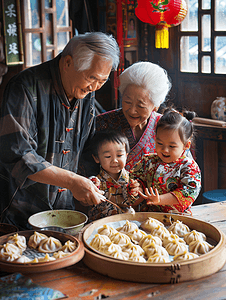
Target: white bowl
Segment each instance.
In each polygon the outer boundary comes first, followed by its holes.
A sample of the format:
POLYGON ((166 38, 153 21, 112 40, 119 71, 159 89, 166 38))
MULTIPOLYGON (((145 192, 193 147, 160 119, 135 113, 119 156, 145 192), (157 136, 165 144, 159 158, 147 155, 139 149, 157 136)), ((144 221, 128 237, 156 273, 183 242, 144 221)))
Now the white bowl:
POLYGON ((48 210, 50 211, 45 211, 37 213, 29 217, 28 222, 32 227, 35 230, 39 230, 44 227, 55 226, 61 227, 65 229, 66 233, 72 235, 76 235, 81 229, 88 220, 88 217, 83 213, 78 211, 68 210, 48 210))

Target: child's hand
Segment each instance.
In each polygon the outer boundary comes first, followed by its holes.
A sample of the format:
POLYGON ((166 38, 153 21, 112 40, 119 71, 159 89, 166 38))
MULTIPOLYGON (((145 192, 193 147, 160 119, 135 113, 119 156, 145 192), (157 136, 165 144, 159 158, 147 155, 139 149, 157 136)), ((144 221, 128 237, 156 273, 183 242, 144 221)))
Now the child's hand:
POLYGON ((144 198, 147 202, 148 205, 154 204, 158 204, 160 202, 160 198, 157 188, 153 189, 151 186, 148 191, 148 188, 145 188, 145 195, 141 192, 139 191, 140 196, 144 198), (150 189, 150 193, 149 191, 150 189))
POLYGON ((94 185, 98 188, 100 188, 100 181, 96 176, 92 176, 88 178, 94 183, 94 185))
POLYGON ((139 181, 132 179, 131 178, 129 185, 129 187, 131 195, 133 195, 135 197, 139 195, 139 192, 143 192, 143 189, 141 183, 139 181))

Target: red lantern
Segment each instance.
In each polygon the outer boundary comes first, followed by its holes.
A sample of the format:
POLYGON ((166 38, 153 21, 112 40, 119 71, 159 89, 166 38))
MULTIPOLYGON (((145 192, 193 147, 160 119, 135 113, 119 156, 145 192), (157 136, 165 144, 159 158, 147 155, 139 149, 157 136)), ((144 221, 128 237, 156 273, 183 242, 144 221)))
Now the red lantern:
POLYGON ((185 0, 138 0, 138 4, 135 10, 136 15, 142 22, 149 23, 156 26, 155 40, 155 44, 156 48, 169 48, 169 37, 168 28, 179 25, 184 19, 187 13, 187 5, 185 0))

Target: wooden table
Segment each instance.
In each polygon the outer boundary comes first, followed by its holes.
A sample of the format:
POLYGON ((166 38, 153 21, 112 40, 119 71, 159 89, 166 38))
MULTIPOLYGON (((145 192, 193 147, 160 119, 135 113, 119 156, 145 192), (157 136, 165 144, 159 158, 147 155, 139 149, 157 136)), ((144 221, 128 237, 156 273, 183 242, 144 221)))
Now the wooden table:
MULTIPOLYGON (((82 261, 75 265, 64 269, 43 273, 31 274, 27 274, 34 282, 44 286, 58 290, 67 295, 67 299, 86 300, 96 300, 108 298, 112 300, 123 299, 129 300, 158 299, 172 299, 176 300, 187 299, 219 299, 221 300, 226 299, 226 265, 218 272, 205 278, 194 281, 185 282, 174 284, 157 284, 137 283, 115 280, 97 273, 87 268, 82 261)), ((192 208, 193 217, 211 223, 216 226, 226 234, 226 201, 214 204, 197 205, 192 208)))

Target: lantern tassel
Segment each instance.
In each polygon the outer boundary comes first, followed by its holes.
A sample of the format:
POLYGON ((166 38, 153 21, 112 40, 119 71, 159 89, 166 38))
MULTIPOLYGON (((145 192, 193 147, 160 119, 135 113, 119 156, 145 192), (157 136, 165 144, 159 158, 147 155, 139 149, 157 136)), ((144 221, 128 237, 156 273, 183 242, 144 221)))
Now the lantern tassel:
POLYGON ((168 49, 169 47, 169 35, 168 26, 164 25, 158 25, 160 24, 156 25, 155 36, 155 47, 158 48, 164 48, 168 49))

